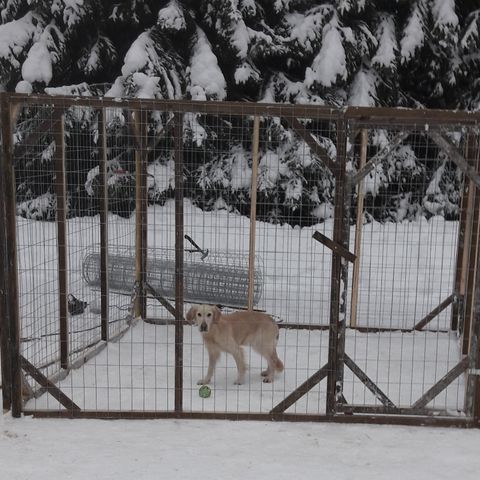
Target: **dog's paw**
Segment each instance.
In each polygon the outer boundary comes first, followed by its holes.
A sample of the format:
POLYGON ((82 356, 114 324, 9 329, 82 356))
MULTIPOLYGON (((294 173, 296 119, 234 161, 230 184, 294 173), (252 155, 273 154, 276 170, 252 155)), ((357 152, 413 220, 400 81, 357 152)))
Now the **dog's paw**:
POLYGON ((266 375, 264 379, 263 377, 263 383, 272 383, 273 381, 273 379, 271 377, 267 376, 266 375))
POLYGON ((210 380, 206 379, 202 379, 197 381, 197 385, 206 385, 210 383, 210 380))
POLYGON ((269 374, 268 370, 265 370, 261 372, 261 376, 264 377, 268 376, 269 374))
POLYGON ((237 379, 234 383, 234 385, 241 385, 245 382, 243 380, 239 379, 237 379))

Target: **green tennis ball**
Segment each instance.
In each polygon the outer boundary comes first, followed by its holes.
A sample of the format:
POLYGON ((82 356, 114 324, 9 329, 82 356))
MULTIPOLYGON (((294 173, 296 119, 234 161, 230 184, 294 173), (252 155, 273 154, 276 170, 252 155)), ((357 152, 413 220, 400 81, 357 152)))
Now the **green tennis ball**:
POLYGON ((202 385, 199 390, 199 396, 202 398, 206 398, 210 397, 211 393, 211 390, 209 386, 207 385, 202 385))

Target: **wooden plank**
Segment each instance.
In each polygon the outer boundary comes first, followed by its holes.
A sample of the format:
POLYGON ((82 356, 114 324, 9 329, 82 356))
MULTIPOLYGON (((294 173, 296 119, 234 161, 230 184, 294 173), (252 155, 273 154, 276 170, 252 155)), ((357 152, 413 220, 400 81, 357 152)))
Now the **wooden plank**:
POLYGON ((344 360, 345 364, 362 382, 375 397, 379 401, 386 407, 391 408, 395 408, 394 404, 388 397, 368 376, 345 352, 344 356, 344 360))
POLYGON ((475 185, 479 188, 480 186, 480 176, 477 172, 476 168, 470 165, 457 148, 438 132, 434 130, 430 131, 430 129, 427 134, 447 155, 450 160, 454 162, 467 177, 472 180, 475 185))
POLYGON ((390 155, 395 148, 396 148, 410 135, 411 131, 402 131, 395 136, 393 140, 369 160, 367 164, 361 169, 357 172, 349 177, 348 181, 353 185, 355 185, 366 177, 373 169, 390 155))
POLYGON ((330 249, 333 253, 345 258, 349 261, 353 263, 357 257, 342 245, 335 242, 319 232, 315 231, 312 237, 330 249))
POLYGON ((184 319, 183 315, 184 305, 184 176, 183 153, 183 114, 175 113, 174 124, 174 148, 175 174, 175 287, 175 391, 174 404, 175 412, 181 412, 183 409, 183 323, 184 319))
POLYGON ((334 161, 330 157, 326 150, 320 145, 312 134, 308 130, 296 117, 285 117, 283 118, 290 127, 293 130, 301 137, 310 148, 313 154, 316 155, 333 173, 334 167, 334 161))
POLYGON ((414 330, 421 330, 431 321, 450 305, 456 299, 455 294, 452 294, 444 300, 414 326, 414 330))
POLYGON ((49 393, 64 406, 67 410, 74 411, 80 411, 80 408, 51 381, 31 364, 28 360, 21 356, 21 364, 23 369, 27 373, 44 388, 49 393))
POLYGON ((254 293, 254 281, 255 257, 256 218, 257 196, 258 162, 259 142, 259 135, 260 119, 257 115, 254 119, 252 149, 252 167, 251 190, 250 226, 249 231, 248 283, 247 300, 248 311, 253 311, 254 293))
POLYGON ((67 245, 67 228, 66 223, 67 211, 65 161, 65 143, 64 116, 61 111, 57 111, 53 114, 58 118, 60 118, 59 127, 53 134, 55 141, 55 151, 54 158, 56 203, 57 246, 58 264, 58 281, 59 285, 58 298, 59 307, 60 355, 60 364, 62 369, 67 369, 69 362, 69 345, 68 322, 68 277, 67 266, 68 262, 67 245))
POLYGON ((426 392, 412 405, 412 409, 416 409, 425 407, 429 402, 433 400, 436 396, 446 388, 461 374, 466 370, 469 364, 469 357, 464 357, 459 363, 446 374, 434 385, 426 392))
POLYGON ((100 272, 101 294, 101 339, 105 341, 109 340, 109 298, 108 275, 108 197, 107 174, 107 137, 105 121, 105 109, 100 109, 98 119, 98 127, 99 137, 98 141, 100 196, 100 272))
POLYGON ((314 374, 305 381, 283 400, 274 407, 269 413, 280 413, 284 412, 325 378, 326 378, 329 370, 329 366, 330 365, 326 364, 314 374))
MULTIPOLYGON (((350 327, 355 327, 357 323, 358 297, 360 273, 360 263, 361 245, 363 221, 364 193, 364 184, 362 180, 358 184, 357 203, 355 232, 354 249, 355 260, 353 265, 352 282, 351 307, 350 327)), ((366 163, 368 139, 368 131, 365 129, 361 129, 361 140, 359 164, 359 169, 362 170, 366 163)))

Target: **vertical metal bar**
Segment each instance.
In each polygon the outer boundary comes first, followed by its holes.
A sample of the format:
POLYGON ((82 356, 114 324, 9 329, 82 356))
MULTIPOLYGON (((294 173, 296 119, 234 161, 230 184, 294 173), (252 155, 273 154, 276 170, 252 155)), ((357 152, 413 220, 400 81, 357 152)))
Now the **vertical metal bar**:
POLYGON ((146 318, 146 294, 145 289, 147 257, 147 202, 146 175, 146 142, 147 112, 137 110, 133 112, 133 119, 136 138, 137 148, 135 152, 136 176, 136 259, 136 281, 138 289, 138 295, 136 299, 135 312, 136 317, 146 318))
MULTIPOLYGON (((480 375, 477 374, 480 372, 480 277, 478 273, 480 266, 480 256, 478 253, 480 246, 480 223, 478 215, 473 225, 473 230, 477 233, 472 240, 477 241, 477 253, 474 264, 470 268, 476 272, 474 282, 471 318, 471 327, 467 331, 466 325, 463 334, 463 339, 469 338, 468 354, 469 358, 469 370, 466 384, 465 407, 465 411, 468 416, 473 416, 475 420, 480 421, 480 375)), ((478 156, 478 143, 480 140, 477 136, 477 149, 475 150, 478 156)), ((477 197, 480 195, 477 190, 477 197)))
POLYGON ((253 310, 254 290, 255 249, 256 235, 256 218, 257 196, 258 159, 259 145, 259 116, 254 116, 252 151, 252 167, 251 190, 250 226, 249 239, 249 254, 248 277, 248 310, 253 310))
MULTIPOLYGON (((470 238, 471 230, 471 213, 473 202, 474 183, 465 175, 462 195, 457 244, 457 251, 453 292, 456 298, 452 306, 451 315, 451 329, 454 331, 459 329, 460 325, 460 320, 463 320, 465 287, 465 280, 468 256, 468 246, 465 241, 470 238)), ((469 133, 465 144, 464 153, 465 158, 469 164, 473 166, 469 156, 470 138, 472 134, 469 133)))
MULTIPOLYGON (((356 327, 357 325, 358 296, 359 280, 360 266, 361 244, 363 220, 364 192, 364 182, 362 179, 358 185, 357 205, 356 224, 355 235, 354 254, 356 257, 353 268, 352 285, 352 295, 351 300, 352 304, 351 308, 350 327, 356 327)), ((365 166, 366 162, 368 138, 368 131, 362 128, 361 135, 360 162, 359 167, 360 171, 365 166)))
POLYGON ((67 369, 69 364, 68 317, 67 257, 66 222, 66 187, 65 164, 65 146, 64 123, 64 115, 57 111, 55 114, 60 120, 59 129, 54 132, 55 144, 55 154, 54 158, 55 172, 55 186, 57 206, 56 212, 57 234, 58 270, 59 292, 58 299, 59 303, 60 351, 60 360, 61 368, 67 369))
MULTIPOLYGON (((0 235, 0 272, 4 272, 0 276, 0 350, 2 394, 3 409, 6 411, 11 409, 12 401, 12 395, 11 360, 9 351, 10 343, 10 330, 7 298, 9 298, 8 288, 10 280, 9 281, 7 258, 7 248, 8 236, 6 231, 5 234, 0 235)), ((5 124, 9 122, 8 107, 6 100, 6 94, 2 93, 1 98, 2 151, 0 153, 0 172, 5 172, 8 155, 6 148, 8 145, 8 141, 4 141, 9 134, 5 124)), ((6 214, 5 210, 6 200, 6 187, 4 183, 5 176, 0 173, 0 225, 6 225, 6 214)))
POLYGON ((12 128, 13 120, 11 107, 6 94, 2 94, 2 164, 2 171, 5 203, 4 208, 6 220, 4 226, 7 240, 6 247, 6 267, 8 279, 8 296, 6 300, 8 316, 6 318, 6 325, 8 344, 8 352, 10 371, 9 375, 11 400, 12 417, 20 417, 22 410, 22 388, 20 354, 20 326, 17 259, 16 230, 16 202, 15 197, 16 187, 15 174, 13 162, 13 143, 12 128))
POLYGON ((183 320, 184 298, 184 279, 183 275, 184 263, 184 200, 183 153, 183 114, 179 113, 175 113, 174 122, 174 148, 175 170, 175 392, 174 407, 176 412, 181 412, 183 409, 183 320))
POLYGON ((148 244, 147 240, 148 236, 148 200, 147 177, 147 164, 148 160, 147 153, 148 117, 148 112, 144 109, 142 109, 140 118, 141 126, 140 140, 142 161, 141 170, 141 216, 142 220, 141 224, 142 232, 142 245, 141 268, 142 273, 141 302, 141 314, 142 318, 147 318, 147 295, 145 287, 147 276, 147 258, 148 252, 147 250, 148 244))
MULTIPOLYGON (((327 379, 327 398, 326 411, 327 415, 334 415, 337 399, 342 395, 343 387, 343 353, 345 337, 345 331, 346 281, 345 270, 348 266, 342 256, 334 253, 332 261, 330 318, 329 341, 329 371, 327 379)), ((337 119, 337 157, 335 163, 335 187, 334 224, 333 241, 348 247, 348 238, 345 243, 345 203, 347 198, 345 194, 346 140, 346 125, 344 119, 337 119)))
MULTIPOLYGON (((472 322, 474 296, 476 273, 475 267, 477 262, 478 251, 479 233, 478 226, 480 218, 480 191, 472 186, 471 188, 472 192, 473 202, 471 214, 470 235, 467 241, 469 246, 468 251, 468 259, 466 264, 465 307, 463 331, 462 342, 462 354, 468 354, 472 322)), ((478 138, 472 134, 469 138, 468 155, 469 162, 472 161, 477 172, 479 168, 479 157, 478 138)))
POLYGON ((98 122, 98 130, 99 134, 98 145, 100 193, 100 266, 101 300, 101 340, 108 341, 109 336, 109 298, 108 275, 108 197, 107 174, 107 143, 105 119, 105 109, 99 109, 98 122))

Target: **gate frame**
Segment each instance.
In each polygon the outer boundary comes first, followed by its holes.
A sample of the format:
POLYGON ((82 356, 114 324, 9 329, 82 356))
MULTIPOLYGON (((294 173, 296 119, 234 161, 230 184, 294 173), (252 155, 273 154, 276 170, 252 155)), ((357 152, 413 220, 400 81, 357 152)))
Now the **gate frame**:
MULTIPOLYGON (((394 408, 383 398, 385 407, 356 407, 346 405, 343 395, 343 367, 348 366, 379 399, 384 395, 345 353, 346 305, 348 267, 349 203, 352 188, 382 159, 381 151, 352 177, 346 171, 348 133, 380 124, 410 127, 429 125, 428 136, 444 149, 475 186, 476 197, 480 199, 480 175, 438 131, 443 126, 459 125, 479 128, 480 114, 454 111, 359 107, 340 109, 310 105, 294 105, 227 102, 199 102, 176 100, 149 100, 56 96, 1 93, 2 145, 0 164, 2 173, 0 187, 0 220, 5 220, 6 233, 0 246, 1 265, 6 273, 0 286, 2 377, 4 384, 4 408, 11 409, 14 418, 23 413, 43 417, 108 418, 205 418, 333 421, 351 423, 386 423, 390 424, 480 426, 480 281, 474 276, 480 267, 480 255, 475 255, 475 269, 464 289, 471 295, 470 326, 463 333, 469 355, 415 403, 419 410, 394 408), (20 353, 20 333, 17 260, 16 256, 15 181, 13 165, 13 126, 18 108, 26 104, 51 104, 62 117, 66 108, 77 105, 96 109, 104 121, 104 108, 125 108, 145 114, 147 110, 174 112, 175 151, 176 287, 175 322, 175 410, 163 412, 82 411, 72 407, 68 398, 63 400, 71 407, 63 411, 29 411, 22 407, 22 368, 33 375, 37 375, 20 353), (287 399, 269 413, 226 413, 184 412, 182 406, 183 330, 183 173, 181 132, 183 114, 191 112, 205 114, 282 118, 310 146, 311 150, 332 172, 336 180, 333 240, 317 237, 333 251, 328 363, 289 396, 293 403, 321 380, 327 378, 327 415, 293 414, 285 413, 287 399), (432 416, 424 407, 433 393, 465 369, 467 373, 468 418, 432 416), (334 162, 301 122, 300 118, 321 119, 335 123, 337 138, 337 157, 334 162)), ((137 238, 142 254, 137 268, 138 280, 144 282, 146 242, 146 200, 141 197, 137 225, 137 238)), ((108 286, 105 275, 107 260, 106 251, 102 259, 102 339, 106 342, 107 300, 108 286)), ((475 242, 469 244, 466 235, 460 246, 478 249, 480 224, 478 215, 473 215, 471 232, 475 242)), ((147 149, 144 132, 137 134, 139 164, 145 163, 147 149)), ((449 297, 416 325, 420 329, 454 299, 449 297)), ((62 392, 49 380, 37 376, 37 380, 49 391, 61 397, 62 392)), ((147 285, 141 285, 137 313, 143 314, 147 285)), ((58 162, 63 161, 64 137, 56 134, 61 146, 56 155, 58 162)), ((104 161, 106 140, 102 120, 101 149, 104 161)), ((62 368, 69 370, 68 353, 62 355, 62 368)), ((60 290, 59 301, 65 303, 67 291, 60 290)), ((108 241, 106 226, 101 236, 103 243, 108 241)), ((137 189, 145 194, 145 185, 137 185, 137 189)), ((58 193, 65 196, 65 189, 59 188, 58 193)), ((474 137, 479 142, 478 130, 474 137)), ((58 221, 61 229, 62 217, 58 221)))

